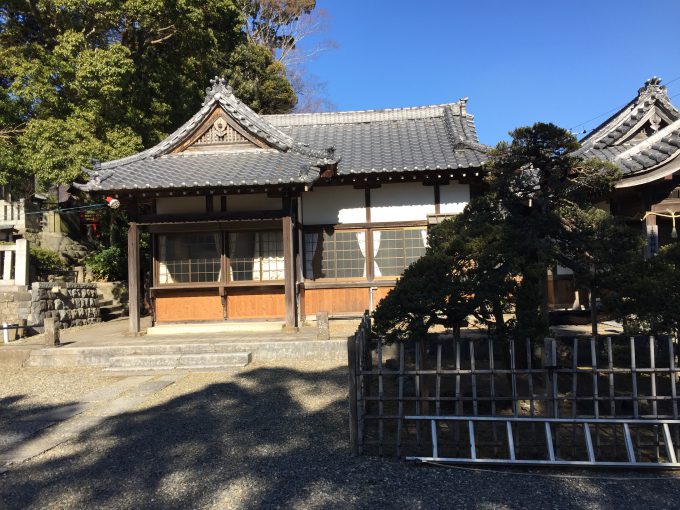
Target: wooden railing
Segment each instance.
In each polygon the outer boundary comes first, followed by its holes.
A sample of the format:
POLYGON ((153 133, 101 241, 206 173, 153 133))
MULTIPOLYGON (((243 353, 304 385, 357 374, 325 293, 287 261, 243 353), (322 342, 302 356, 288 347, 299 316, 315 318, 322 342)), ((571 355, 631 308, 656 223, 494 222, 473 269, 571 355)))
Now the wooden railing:
POLYGON ((0 286, 28 286, 29 256, 28 241, 24 239, 20 239, 11 244, 0 244, 0 267, 1 273, 0 286))

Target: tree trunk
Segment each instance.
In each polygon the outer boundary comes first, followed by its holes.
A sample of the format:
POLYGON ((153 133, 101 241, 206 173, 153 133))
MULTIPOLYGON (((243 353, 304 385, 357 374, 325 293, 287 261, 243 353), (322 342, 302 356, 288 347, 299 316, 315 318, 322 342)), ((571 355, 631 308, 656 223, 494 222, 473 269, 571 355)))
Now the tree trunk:
POLYGON ((590 305, 591 327, 592 335, 595 336, 598 334, 598 324, 597 303, 595 289, 591 287, 590 290, 590 305))
POLYGON ((590 266, 591 276, 591 285, 589 289, 590 308, 591 322, 592 335, 595 336, 598 334, 598 328, 597 311, 596 288, 595 286, 597 281, 595 277, 596 273, 595 265, 594 264, 590 266))
MULTIPOLYGON (((422 402, 422 415, 430 415, 430 402, 426 400, 429 396, 429 384, 427 376, 422 375, 420 379, 420 397, 424 399, 422 402)), ((426 370, 427 352, 427 335, 424 335, 419 342, 420 354, 420 370, 426 370)))
POLYGON ((547 335, 549 325, 549 321, 548 298, 547 287, 548 283, 547 278, 547 268, 543 270, 540 286, 541 285, 540 291, 541 293, 541 318, 543 323, 543 327, 547 335))
POLYGON ((502 305, 498 302, 493 302, 493 314, 496 326, 496 336, 500 337, 504 335, 505 326, 504 321, 502 305))

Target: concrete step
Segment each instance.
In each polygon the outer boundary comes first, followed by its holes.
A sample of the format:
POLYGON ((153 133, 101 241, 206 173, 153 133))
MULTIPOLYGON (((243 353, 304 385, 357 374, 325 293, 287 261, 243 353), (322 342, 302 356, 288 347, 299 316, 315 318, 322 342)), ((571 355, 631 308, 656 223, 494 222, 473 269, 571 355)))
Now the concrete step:
MULTIPOLYGON (((90 346, 79 347, 67 345, 57 348, 46 348, 30 350, 30 355, 25 353, 21 359, 23 366, 42 367, 66 367, 85 366, 106 368, 110 365, 111 359, 116 357, 166 355, 172 356, 195 355, 200 354, 213 355, 243 353, 250 353, 249 359, 261 362, 285 360, 316 360, 347 362, 347 339, 316 340, 291 337, 278 335, 246 336, 229 339, 225 336, 210 335, 210 337, 196 343, 175 343, 179 338, 174 337, 162 338, 144 337, 150 344, 124 345, 90 346)), ((68 342, 67 336, 63 341, 68 342)))
POLYGON ((281 332, 285 324, 284 322, 276 321, 240 321, 231 320, 227 321, 214 323, 193 323, 159 324, 147 329, 147 335, 188 335, 222 333, 268 333, 281 332))
POLYGON ((210 367, 213 368, 222 368, 245 367, 250 361, 250 353, 246 352, 240 352, 236 353, 216 353, 194 354, 137 355, 127 356, 111 357, 108 369, 124 370, 137 369, 142 369, 146 370, 153 369, 167 370, 176 369, 194 369, 210 367))
POLYGON ((111 358, 124 356, 147 355, 161 355, 165 354, 174 355, 210 353, 215 351, 213 345, 206 343, 198 343, 194 344, 167 344, 124 346, 80 347, 69 347, 49 348, 33 350, 23 366, 45 367, 90 366, 100 366, 105 367, 109 365, 111 358))
POLYGON ((119 318, 127 316, 127 310, 125 306, 119 305, 109 305, 105 306, 100 306, 100 315, 103 321, 108 321, 119 318))

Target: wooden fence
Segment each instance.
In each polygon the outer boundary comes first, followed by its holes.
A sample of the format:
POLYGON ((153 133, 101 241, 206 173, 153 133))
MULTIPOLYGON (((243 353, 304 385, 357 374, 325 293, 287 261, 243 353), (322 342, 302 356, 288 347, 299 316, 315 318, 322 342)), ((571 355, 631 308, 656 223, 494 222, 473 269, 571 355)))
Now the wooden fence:
MULTIPOLYGON (((678 344, 674 337, 581 336, 534 341, 480 337, 456 339, 451 335, 433 335, 424 347, 418 342, 386 346, 370 336, 370 317, 366 313, 358 330, 348 341, 350 400, 350 438, 353 452, 403 456, 427 445, 428 434, 421 433, 420 423, 405 423, 404 416, 440 415, 459 416, 504 416, 509 417, 678 419, 677 366, 678 344)), ((597 432, 597 445, 606 443, 607 437, 597 432)), ((494 428, 488 437, 491 445, 496 434, 494 428)), ((680 444, 680 437, 676 437, 675 444, 680 444)))

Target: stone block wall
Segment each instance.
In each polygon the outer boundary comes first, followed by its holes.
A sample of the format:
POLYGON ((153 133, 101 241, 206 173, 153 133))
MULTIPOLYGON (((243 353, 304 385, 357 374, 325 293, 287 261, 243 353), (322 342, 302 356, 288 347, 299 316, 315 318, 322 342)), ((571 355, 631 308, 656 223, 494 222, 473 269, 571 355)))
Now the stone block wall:
POLYGON ((0 323, 5 323, 16 324, 21 319, 27 319, 30 313, 32 293, 24 290, 20 291, 0 292, 0 323))
POLYGON ((45 318, 55 318, 59 323, 60 329, 96 323, 101 321, 100 309, 97 297, 97 287, 95 283, 65 283, 37 282, 32 284, 32 294, 29 324, 42 324, 45 318))

